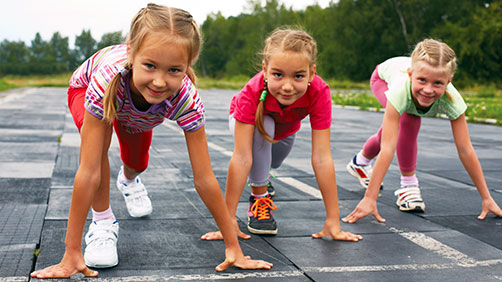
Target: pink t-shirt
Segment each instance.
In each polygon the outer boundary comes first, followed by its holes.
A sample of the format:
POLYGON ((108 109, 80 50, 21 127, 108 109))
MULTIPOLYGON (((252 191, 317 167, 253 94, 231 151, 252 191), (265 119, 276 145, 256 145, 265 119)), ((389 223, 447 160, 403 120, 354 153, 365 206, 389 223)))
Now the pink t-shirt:
MULTIPOLYGON (((332 110, 331 95, 329 87, 319 76, 315 75, 305 94, 291 105, 282 109, 277 101, 272 95, 268 94, 264 102, 264 114, 271 116, 274 120, 276 125, 275 130, 274 140, 280 140, 289 136, 297 132, 301 126, 301 121, 309 114, 311 129, 320 130, 330 128, 332 120, 332 110)), ((261 71, 251 79, 241 91, 241 92, 233 97, 230 107, 230 112, 236 120, 249 124, 255 124, 255 114, 264 84, 264 76, 261 71)))

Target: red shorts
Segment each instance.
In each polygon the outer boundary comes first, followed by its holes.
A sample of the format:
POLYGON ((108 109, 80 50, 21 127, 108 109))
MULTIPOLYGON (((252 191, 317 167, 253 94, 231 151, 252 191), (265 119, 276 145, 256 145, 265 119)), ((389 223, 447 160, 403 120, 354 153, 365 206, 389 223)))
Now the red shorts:
MULTIPOLYGON (((133 169, 140 172, 145 170, 148 166, 149 154, 149 150, 152 138, 152 131, 133 134, 126 131, 121 125, 114 121, 113 125, 119 141, 121 157, 124 164, 133 169)), ((68 104, 70 112, 77 127, 80 132, 84 119, 85 111, 86 111, 84 106, 86 89, 84 88, 74 88, 70 87, 68 90, 68 104)))

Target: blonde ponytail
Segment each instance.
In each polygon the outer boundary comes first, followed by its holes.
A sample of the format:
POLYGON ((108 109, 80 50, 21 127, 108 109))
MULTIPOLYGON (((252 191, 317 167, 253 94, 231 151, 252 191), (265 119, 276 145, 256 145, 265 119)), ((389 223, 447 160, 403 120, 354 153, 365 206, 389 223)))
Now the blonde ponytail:
POLYGON ((117 110, 117 93, 119 84, 122 77, 121 73, 118 73, 110 82, 106 88, 103 100, 103 109, 104 111, 103 116, 104 120, 111 124, 112 124, 115 119, 117 110))
POLYGON ((189 77, 193 84, 194 85, 196 85, 197 79, 197 77, 192 67, 190 65, 187 69, 186 73, 188 77, 189 77))

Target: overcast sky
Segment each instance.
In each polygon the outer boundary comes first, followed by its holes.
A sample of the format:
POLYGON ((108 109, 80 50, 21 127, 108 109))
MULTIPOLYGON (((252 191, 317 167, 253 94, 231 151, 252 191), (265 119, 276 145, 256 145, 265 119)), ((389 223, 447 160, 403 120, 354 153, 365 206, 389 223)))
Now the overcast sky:
MULTIPOLYGON (((44 40, 48 41, 57 30, 63 37, 69 37, 69 43, 72 48, 76 36, 80 34, 84 29, 91 29, 91 34, 98 42, 104 33, 119 31, 126 35, 132 17, 149 2, 185 9, 193 15, 197 23, 201 25, 208 14, 220 11, 225 17, 238 15, 250 11, 248 0, 181 0, 176 1, 170 0, 33 0, 0 0, 0 41, 6 40, 13 41, 25 41, 29 46, 38 31, 44 40)), ((294 10, 302 9, 317 2, 323 8, 329 6, 330 0, 278 0, 294 10)))

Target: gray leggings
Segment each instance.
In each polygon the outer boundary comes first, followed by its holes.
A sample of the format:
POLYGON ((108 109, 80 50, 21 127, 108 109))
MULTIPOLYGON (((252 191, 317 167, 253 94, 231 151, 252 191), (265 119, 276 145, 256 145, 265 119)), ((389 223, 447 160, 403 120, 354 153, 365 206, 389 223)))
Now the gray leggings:
MULTIPOLYGON (((296 133, 285 138, 274 144, 267 142, 269 141, 264 140, 256 128, 255 128, 253 140, 252 154, 253 158, 252 166, 248 178, 248 182, 251 186, 258 187, 267 185, 269 181, 269 171, 271 167, 275 169, 279 167, 290 152, 295 140, 296 133)), ((275 127, 275 123, 272 117, 265 115, 264 118, 264 127, 269 136, 274 137, 275 127)), ((231 114, 229 120, 229 128, 233 135, 235 131, 235 120, 231 114)))

